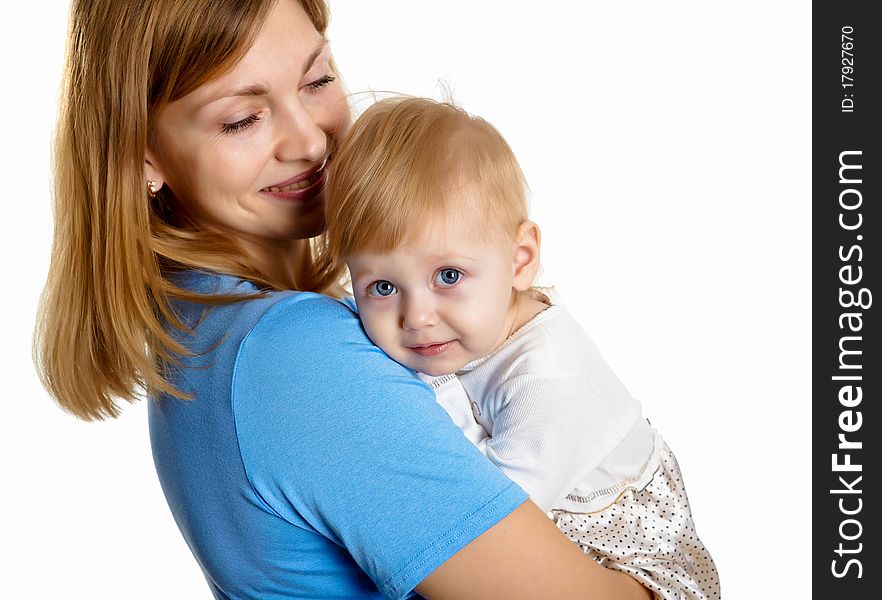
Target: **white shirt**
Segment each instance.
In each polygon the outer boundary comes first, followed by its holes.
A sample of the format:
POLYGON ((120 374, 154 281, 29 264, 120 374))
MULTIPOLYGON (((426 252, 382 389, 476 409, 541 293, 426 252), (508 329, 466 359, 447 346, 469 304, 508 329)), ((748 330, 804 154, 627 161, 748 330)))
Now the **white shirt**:
POLYGON ((434 387, 438 401, 464 433, 505 474, 520 485, 543 510, 558 509, 582 513, 603 510, 627 487, 641 488, 649 481, 657 465, 655 432, 641 416, 640 406, 614 374, 586 333, 562 306, 554 304, 526 323, 493 352, 466 365, 453 376, 422 377, 434 387))

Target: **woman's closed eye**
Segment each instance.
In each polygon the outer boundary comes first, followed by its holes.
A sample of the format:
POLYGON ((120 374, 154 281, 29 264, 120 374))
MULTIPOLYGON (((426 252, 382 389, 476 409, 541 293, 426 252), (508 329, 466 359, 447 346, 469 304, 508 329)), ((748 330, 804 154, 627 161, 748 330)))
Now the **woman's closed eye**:
POLYGON ((260 116, 256 114, 252 114, 238 121, 230 123, 223 123, 221 127, 223 133, 230 134, 246 129, 261 120, 260 116))
MULTIPOLYGON (((246 129, 252 126, 261 120, 261 116, 257 114, 251 114, 243 119, 229 123, 223 123, 221 126, 222 132, 226 134, 232 134, 246 129)), ((304 86, 311 91, 316 91, 336 81, 336 75, 327 74, 309 83, 304 86)))
POLYGON ((366 290, 368 295, 376 297, 386 297, 395 293, 396 289, 395 285, 388 281, 384 280, 380 280, 371 283, 366 290))
POLYGON ((435 285, 447 286, 451 286, 459 283, 462 278, 463 274, 460 270, 450 267, 440 269, 436 272, 435 281, 435 285))
POLYGON ((312 90, 318 90, 323 87, 332 83, 337 79, 335 75, 327 74, 305 85, 312 90))

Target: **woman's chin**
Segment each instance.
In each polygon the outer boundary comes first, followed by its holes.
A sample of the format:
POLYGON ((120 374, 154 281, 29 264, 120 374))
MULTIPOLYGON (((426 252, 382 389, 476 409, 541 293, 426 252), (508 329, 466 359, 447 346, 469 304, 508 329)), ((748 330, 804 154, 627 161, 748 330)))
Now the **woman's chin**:
POLYGON ((312 214, 298 215, 287 223, 273 231, 268 237, 274 237, 278 239, 297 240, 302 240, 314 238, 322 234, 325 230, 324 210, 319 210, 312 214))

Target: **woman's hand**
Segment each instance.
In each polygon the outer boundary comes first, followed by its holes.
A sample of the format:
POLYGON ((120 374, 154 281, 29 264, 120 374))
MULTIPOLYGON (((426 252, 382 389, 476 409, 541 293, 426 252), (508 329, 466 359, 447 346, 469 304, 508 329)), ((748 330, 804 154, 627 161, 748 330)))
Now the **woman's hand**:
POLYGON ((535 504, 528 500, 498 523, 450 558, 422 581, 416 590, 428 599, 483 600, 497 598, 509 600, 553 598, 557 600, 575 599, 584 600, 650 600, 652 596, 648 589, 623 572, 606 569, 584 554, 564 536, 535 504))

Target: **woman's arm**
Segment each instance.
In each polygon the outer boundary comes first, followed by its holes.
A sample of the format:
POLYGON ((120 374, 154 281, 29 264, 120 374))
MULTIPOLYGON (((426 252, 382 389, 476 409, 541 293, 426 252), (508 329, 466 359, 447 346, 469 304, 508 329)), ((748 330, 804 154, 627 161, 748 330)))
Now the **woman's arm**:
POLYGON ((526 502, 450 558, 427 577, 415 589, 428 599, 485 600, 492 598, 504 598, 508 600, 547 598, 590 600, 649 600, 652 596, 648 589, 623 572, 606 569, 584 554, 559 531, 542 511, 530 501, 526 502))

